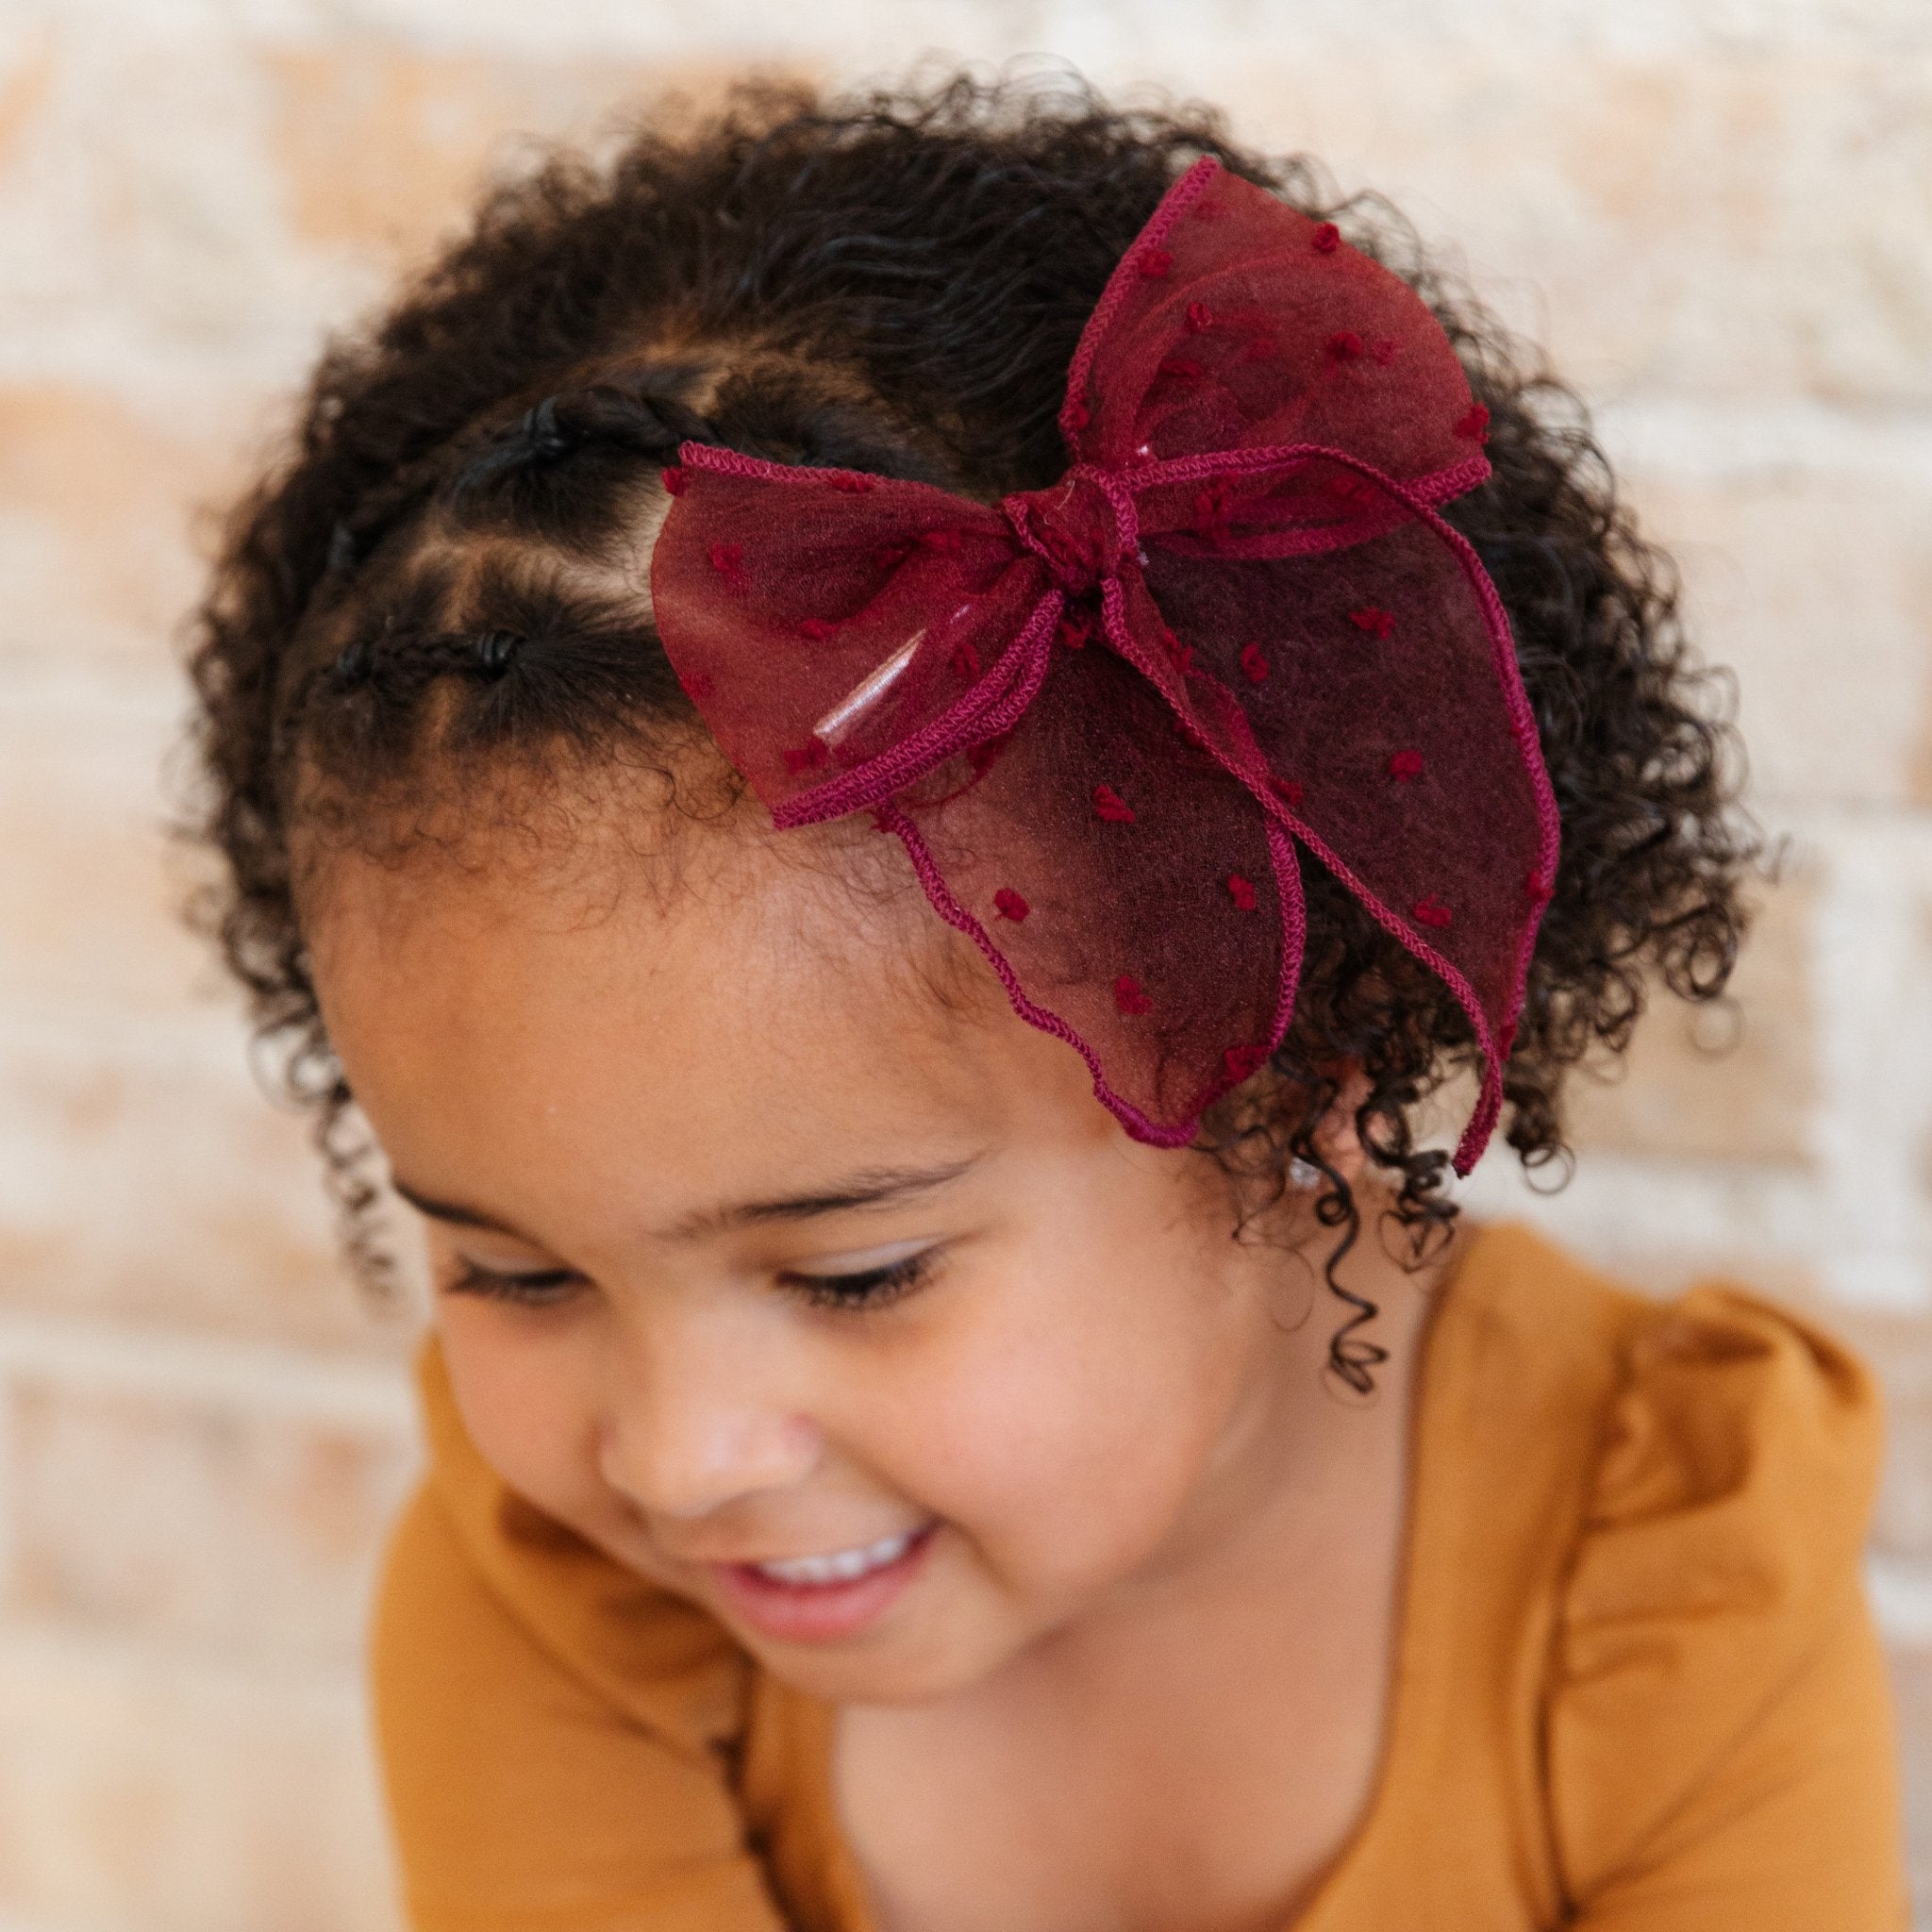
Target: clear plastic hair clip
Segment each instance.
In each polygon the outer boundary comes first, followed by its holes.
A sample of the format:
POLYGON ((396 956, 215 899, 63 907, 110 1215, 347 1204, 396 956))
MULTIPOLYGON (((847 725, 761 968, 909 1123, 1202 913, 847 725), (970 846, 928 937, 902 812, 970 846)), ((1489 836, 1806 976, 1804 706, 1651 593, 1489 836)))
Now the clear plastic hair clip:
POLYGON ((843 736, 859 715, 878 702, 908 668, 927 632, 923 625, 890 658, 880 664, 815 724, 812 736, 829 744, 843 736))

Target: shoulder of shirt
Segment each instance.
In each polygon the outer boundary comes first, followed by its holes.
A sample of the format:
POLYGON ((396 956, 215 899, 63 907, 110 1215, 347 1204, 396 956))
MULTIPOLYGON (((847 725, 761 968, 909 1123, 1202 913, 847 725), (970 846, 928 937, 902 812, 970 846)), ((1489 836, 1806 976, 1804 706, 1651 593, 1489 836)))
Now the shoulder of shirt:
POLYGON ((1456 1483, 1545 1491, 1541 1550, 1518 1552, 1524 1578, 1541 1572, 1549 1595, 1541 1748, 1557 1833, 1599 1871, 1624 1855, 1680 1804, 1860 1608, 1860 1555, 1878 1471, 1881 1426, 1876 1387, 1856 1356, 1809 1323, 1735 1286, 1711 1282, 1662 1302, 1620 1288, 1521 1225, 1479 1229, 1449 1283, 1438 1324, 1446 1388, 1435 1416, 1437 1451, 1452 1441, 1468 1453, 1456 1483), (1498 1409, 1507 1425, 1481 1426, 1498 1409))
POLYGON ((716 1622, 697 1607, 640 1575, 516 1494, 484 1460, 463 1426, 438 1344, 432 1335, 420 1349, 415 1369, 429 1457, 420 1503, 435 1510, 452 1534, 469 1572, 537 1649, 620 1719, 650 1731, 679 1750, 700 1758, 734 1745, 742 1731, 749 1690, 750 1660, 716 1622))

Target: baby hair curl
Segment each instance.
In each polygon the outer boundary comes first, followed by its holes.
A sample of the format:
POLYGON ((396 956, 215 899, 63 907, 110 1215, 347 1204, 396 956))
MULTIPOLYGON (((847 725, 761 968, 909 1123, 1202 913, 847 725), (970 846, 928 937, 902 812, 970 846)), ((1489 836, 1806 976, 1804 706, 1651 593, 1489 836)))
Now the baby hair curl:
MULTIPOLYGON (((645 129, 604 163, 561 154, 491 192, 469 227, 371 325, 332 343, 312 378, 290 450, 232 510, 198 625, 192 667, 206 800, 198 829, 226 860, 222 889, 203 909, 295 1097, 310 1107, 354 1256, 374 1281, 387 1265, 370 1224, 373 1158, 322 1024, 295 901, 291 836, 317 797, 364 801, 349 817, 366 829, 431 766, 444 788, 505 756, 536 769, 652 760, 700 728, 622 562, 663 508, 658 471, 691 438, 774 459, 918 478, 989 501, 1052 483, 1067 462, 1055 420, 1077 337, 1114 265, 1180 172, 1204 154, 1319 220, 1408 280, 1441 320, 1490 419, 1491 480, 1447 506, 1507 606, 1562 822, 1562 854, 1505 1079, 1507 1141, 1531 1168, 1566 1158, 1558 1098, 1570 1068, 1624 1052, 1652 984, 1699 1002, 1724 991, 1746 922, 1744 896, 1761 847, 1735 801, 1740 774, 1724 679, 1701 667, 1686 641, 1671 561, 1639 535, 1575 394, 1429 255, 1379 196, 1338 197, 1309 158, 1266 159, 1234 144, 1211 110, 1119 110, 1073 81, 1046 87, 958 77, 929 89, 827 102, 795 91, 741 89, 721 112, 675 132, 645 129)), ((1255 1202, 1247 1222, 1299 1185, 1338 1237, 1326 1278, 1349 1311, 1329 1350, 1334 1373, 1359 1391, 1384 1357, 1335 1270, 1363 1228, 1357 1194, 1324 1156, 1320 1126, 1353 1074, 1360 1139, 1394 1192, 1392 1222, 1419 1261, 1444 1239, 1456 1215, 1447 1154, 1417 1140, 1417 1107, 1472 1060, 1470 1025, 1451 994, 1308 861, 1308 943, 1296 1016, 1272 1070, 1214 1110, 1200 1140, 1255 1202)))

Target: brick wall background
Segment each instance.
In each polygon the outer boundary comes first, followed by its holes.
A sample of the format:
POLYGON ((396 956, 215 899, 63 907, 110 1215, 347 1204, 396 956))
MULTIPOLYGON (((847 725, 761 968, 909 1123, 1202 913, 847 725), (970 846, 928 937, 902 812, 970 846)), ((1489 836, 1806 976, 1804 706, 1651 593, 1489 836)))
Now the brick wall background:
POLYGON ((1719 1264, 1819 1312, 1867 1348, 1891 1386, 1893 1453, 1872 1561, 1907 1718, 1921 1893, 1932 1898, 1932 11, 1902 0, 5 0, 0 6, 0 1932, 383 1932, 394 1924, 356 1666, 373 1547, 413 1467, 402 1324, 371 1319, 336 1267, 301 1127, 252 1090, 233 1003, 172 915, 188 870, 166 841, 160 773, 183 707, 172 633, 197 582, 190 508, 230 484, 329 325, 353 315, 447 223, 485 167, 515 155, 519 136, 593 133, 640 92, 708 90, 750 62, 822 76, 902 73, 923 52, 1061 55, 1113 86, 1165 85, 1222 102, 1248 138, 1325 156, 1345 186, 1378 185, 1461 251, 1480 282, 1585 388, 1653 529, 1678 548, 1709 654, 1738 670, 1760 815, 1794 841, 1792 865, 1723 1016, 1658 1012, 1626 1080, 1587 1097, 1574 1185, 1541 1199, 1494 1167, 1474 1185, 1482 1208, 1531 1212, 1577 1246, 1660 1287, 1719 1264))

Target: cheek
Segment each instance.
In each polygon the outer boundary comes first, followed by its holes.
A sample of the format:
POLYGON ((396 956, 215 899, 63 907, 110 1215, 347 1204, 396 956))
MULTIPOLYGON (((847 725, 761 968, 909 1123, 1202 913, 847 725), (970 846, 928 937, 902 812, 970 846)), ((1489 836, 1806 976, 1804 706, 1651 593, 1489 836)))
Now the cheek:
POLYGON ((587 1341, 561 1324, 540 1329, 524 1311, 461 1296, 446 1296, 439 1307, 436 1327, 458 1410, 473 1443, 485 1461, 519 1493, 562 1521, 578 1523, 599 1491, 595 1477, 595 1409, 582 1369, 587 1341))
POLYGON ((948 1341, 903 1411, 903 1435, 919 1462, 905 1486, 973 1539, 990 1566, 1016 1585, 1068 1591, 1099 1586, 1150 1555, 1171 1531, 1219 1443, 1240 1385, 1240 1350, 1231 1326, 1207 1296, 1177 1295, 1172 1281, 1070 1278, 1063 1273, 1043 1291, 1037 1277, 991 1292, 948 1341))

